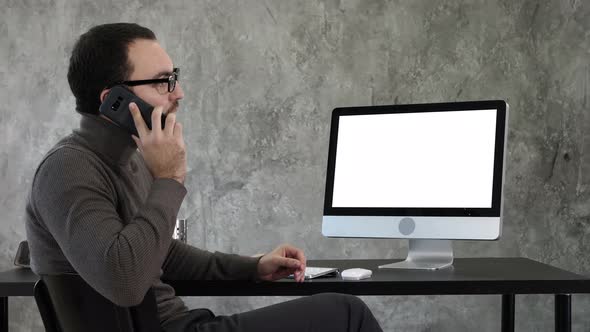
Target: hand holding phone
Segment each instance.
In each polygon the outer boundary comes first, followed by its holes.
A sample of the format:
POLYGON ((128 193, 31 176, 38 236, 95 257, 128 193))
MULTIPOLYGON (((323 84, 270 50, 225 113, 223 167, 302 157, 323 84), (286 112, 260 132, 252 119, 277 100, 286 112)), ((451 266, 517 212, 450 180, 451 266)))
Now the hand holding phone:
POLYGON ((162 106, 155 107, 151 115, 151 122, 156 124, 150 130, 145 122, 139 109, 135 103, 131 103, 129 109, 138 132, 138 136, 132 135, 144 159, 154 178, 172 178, 183 184, 186 174, 187 169, 186 160, 186 151, 183 137, 181 124, 176 122, 176 114, 169 114, 164 127, 159 124, 157 120, 161 117, 162 111, 162 106))
POLYGON ((144 159, 154 178, 172 178, 183 184, 186 173, 186 154, 181 125, 175 121, 175 114, 163 115, 161 106, 154 107, 141 99, 125 86, 117 85, 112 88, 99 109, 100 113, 131 134, 141 152, 144 159))

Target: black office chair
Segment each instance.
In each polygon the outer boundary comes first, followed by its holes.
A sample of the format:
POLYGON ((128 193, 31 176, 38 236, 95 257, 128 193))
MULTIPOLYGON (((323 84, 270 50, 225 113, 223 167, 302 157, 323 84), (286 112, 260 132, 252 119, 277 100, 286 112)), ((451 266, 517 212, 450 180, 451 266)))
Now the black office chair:
POLYGON ((133 307, 119 307, 98 293, 77 274, 64 274, 63 275, 43 276, 34 286, 34 296, 44 325, 47 332, 102 332, 106 331, 123 332, 162 332, 160 325, 154 293, 151 288, 146 294, 142 303, 133 307))

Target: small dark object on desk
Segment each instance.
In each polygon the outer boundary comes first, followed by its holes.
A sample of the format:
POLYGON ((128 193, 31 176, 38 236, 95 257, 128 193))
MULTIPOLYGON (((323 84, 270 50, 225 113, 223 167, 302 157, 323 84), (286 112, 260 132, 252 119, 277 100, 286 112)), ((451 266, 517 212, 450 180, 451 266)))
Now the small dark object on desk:
POLYGON ((21 241, 17 250, 17 252, 14 261, 14 265, 21 267, 30 268, 30 256, 28 242, 26 241, 21 241))

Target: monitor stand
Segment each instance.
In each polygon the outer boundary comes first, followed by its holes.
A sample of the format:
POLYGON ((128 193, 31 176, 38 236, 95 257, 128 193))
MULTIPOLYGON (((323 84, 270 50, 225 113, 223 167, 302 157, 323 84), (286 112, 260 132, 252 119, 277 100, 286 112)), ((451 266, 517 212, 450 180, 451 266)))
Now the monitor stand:
POLYGON ((453 260, 453 255, 452 242, 449 240, 437 240, 409 239, 409 249, 407 257, 405 261, 378 266, 380 268, 407 269, 417 269, 436 270, 452 266, 453 260))

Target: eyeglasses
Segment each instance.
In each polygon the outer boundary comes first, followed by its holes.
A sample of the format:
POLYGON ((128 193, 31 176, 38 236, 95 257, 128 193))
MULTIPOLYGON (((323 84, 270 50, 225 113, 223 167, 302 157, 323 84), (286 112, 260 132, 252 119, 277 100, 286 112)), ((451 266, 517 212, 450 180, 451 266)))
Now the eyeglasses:
POLYGON ((179 78, 180 68, 174 68, 171 75, 167 78, 155 79, 140 80, 126 81, 118 81, 106 87, 111 88, 116 85, 120 85, 135 86, 142 85, 155 84, 156 89, 160 94, 171 93, 175 90, 176 84, 179 78))

